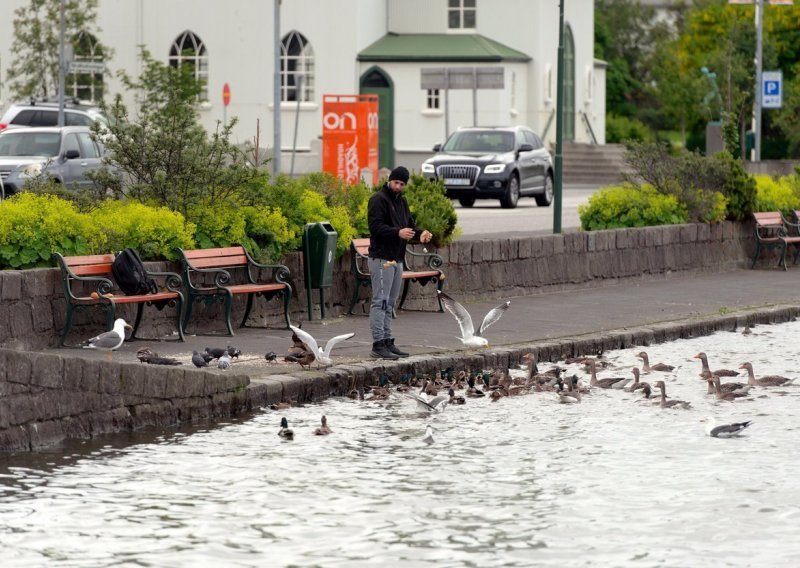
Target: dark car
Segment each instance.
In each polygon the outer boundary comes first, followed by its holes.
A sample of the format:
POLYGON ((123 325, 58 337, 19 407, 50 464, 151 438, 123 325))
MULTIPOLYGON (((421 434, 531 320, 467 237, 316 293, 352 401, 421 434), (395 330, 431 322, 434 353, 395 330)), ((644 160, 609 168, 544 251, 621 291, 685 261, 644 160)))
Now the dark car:
POLYGON ((457 199, 463 207, 472 207, 477 199, 499 199, 503 208, 515 208, 520 197, 535 197, 538 206, 550 206, 553 196, 553 159, 537 134, 523 126, 503 127, 464 127, 454 132, 443 145, 436 145, 433 149, 437 154, 423 163, 421 170, 425 178, 442 180, 448 197, 457 199))
POLYGON ((93 139, 91 131, 87 126, 70 126, 59 128, 20 128, 10 129, 0 133, 0 182, 4 194, 9 195, 22 190, 29 179, 44 174, 48 175, 68 189, 92 186, 93 182, 86 176, 87 172, 98 170, 102 165, 104 150, 103 146, 93 139))

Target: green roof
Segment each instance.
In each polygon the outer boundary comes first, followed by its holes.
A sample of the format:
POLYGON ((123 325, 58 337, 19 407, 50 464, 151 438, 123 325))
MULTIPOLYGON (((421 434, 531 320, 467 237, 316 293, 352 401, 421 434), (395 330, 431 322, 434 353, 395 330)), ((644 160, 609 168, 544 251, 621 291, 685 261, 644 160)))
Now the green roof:
POLYGON ((498 62, 502 61, 523 62, 530 61, 532 57, 478 34, 402 34, 390 33, 358 53, 358 60, 363 62, 376 61, 396 61, 407 62, 430 61, 444 62, 448 61, 469 62, 498 62))

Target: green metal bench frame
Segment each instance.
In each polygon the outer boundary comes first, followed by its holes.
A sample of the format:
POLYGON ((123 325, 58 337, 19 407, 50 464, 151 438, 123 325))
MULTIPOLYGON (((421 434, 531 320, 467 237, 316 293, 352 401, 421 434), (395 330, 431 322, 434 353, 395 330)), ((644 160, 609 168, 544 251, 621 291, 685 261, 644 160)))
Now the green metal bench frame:
POLYGON ((751 267, 754 268, 762 249, 779 248, 781 252, 778 265, 787 270, 786 261, 786 256, 789 245, 795 245, 796 249, 793 262, 796 264, 800 250, 800 232, 797 232, 798 224, 787 221, 779 211, 774 212, 757 212, 753 213, 755 224, 755 232, 756 248, 751 267), (795 235, 789 235, 788 228, 793 228, 795 235))

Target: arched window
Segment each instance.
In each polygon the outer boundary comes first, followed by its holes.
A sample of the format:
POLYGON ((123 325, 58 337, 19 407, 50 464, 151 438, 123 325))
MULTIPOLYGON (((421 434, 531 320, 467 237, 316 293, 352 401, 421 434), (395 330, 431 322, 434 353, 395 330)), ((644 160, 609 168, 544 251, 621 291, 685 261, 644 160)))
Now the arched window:
POLYGON ((199 101, 208 101, 208 58, 206 48, 201 39, 193 33, 189 31, 185 31, 177 38, 170 49, 169 64, 173 67, 178 67, 182 65, 188 65, 193 68, 195 79, 201 84, 201 91, 198 97, 199 101))
POLYGON ((295 101, 308 102, 314 100, 314 88, 315 84, 314 71, 314 55, 313 48, 306 38, 298 32, 292 31, 283 38, 281 46, 281 101, 295 101), (300 93, 298 97, 298 84, 300 93))
MULTIPOLYGON (((103 73, 87 72, 68 73, 65 82, 65 92, 67 96, 95 102, 102 100, 103 96, 103 73)), ((74 38, 72 43, 74 51, 74 67, 79 68, 81 64, 102 64, 104 60, 102 47, 91 34, 82 31, 74 38)))

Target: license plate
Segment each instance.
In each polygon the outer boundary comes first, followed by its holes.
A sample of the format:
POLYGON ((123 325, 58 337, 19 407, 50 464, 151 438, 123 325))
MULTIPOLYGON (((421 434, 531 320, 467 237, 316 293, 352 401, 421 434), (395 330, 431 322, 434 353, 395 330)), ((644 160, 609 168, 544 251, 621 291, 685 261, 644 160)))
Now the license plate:
POLYGON ((471 180, 463 178, 444 178, 444 185, 450 185, 467 186, 471 185, 471 180))

